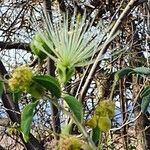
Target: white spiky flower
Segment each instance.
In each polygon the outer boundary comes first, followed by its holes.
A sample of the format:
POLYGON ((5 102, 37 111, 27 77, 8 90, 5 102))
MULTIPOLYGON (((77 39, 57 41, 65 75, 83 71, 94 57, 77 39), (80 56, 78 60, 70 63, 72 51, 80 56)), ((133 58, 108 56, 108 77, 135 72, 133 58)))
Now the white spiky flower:
MULTIPOLYGON (((64 83, 69 80, 72 75, 73 75, 75 68, 75 67, 84 66, 89 64, 93 62, 92 58, 97 51, 101 40, 97 40, 97 36, 96 32, 91 32, 91 28, 93 25, 94 19, 87 19, 86 13, 85 12, 83 16, 77 15, 75 12, 73 16, 70 20, 68 16, 68 14, 63 16, 63 19, 59 19, 58 21, 53 23, 48 15, 45 16, 45 25, 46 25, 45 29, 47 34, 43 34, 43 32, 39 30, 39 34, 40 34, 42 39, 47 45, 51 51, 52 52, 48 51, 41 46, 40 49, 49 56, 52 60, 56 62, 56 65, 58 73, 60 80, 64 83)), ((95 28, 95 30, 99 30, 100 26, 100 24, 98 24, 95 28)))

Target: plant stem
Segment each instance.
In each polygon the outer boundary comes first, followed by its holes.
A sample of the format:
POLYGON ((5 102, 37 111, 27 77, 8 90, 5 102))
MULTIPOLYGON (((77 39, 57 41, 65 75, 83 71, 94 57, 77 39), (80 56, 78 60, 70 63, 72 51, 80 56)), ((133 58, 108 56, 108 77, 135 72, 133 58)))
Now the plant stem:
POLYGON ((64 108, 58 104, 55 98, 53 98, 53 99, 48 96, 46 96, 57 108, 61 110, 65 113, 73 120, 74 120, 79 129, 82 133, 84 137, 87 141, 89 145, 90 145, 93 150, 96 150, 97 149, 94 143, 87 133, 85 129, 81 123, 75 118, 73 114, 69 112, 64 108))
POLYGON ((113 98, 113 94, 117 83, 116 79, 113 83, 110 95, 109 100, 112 100, 113 98))

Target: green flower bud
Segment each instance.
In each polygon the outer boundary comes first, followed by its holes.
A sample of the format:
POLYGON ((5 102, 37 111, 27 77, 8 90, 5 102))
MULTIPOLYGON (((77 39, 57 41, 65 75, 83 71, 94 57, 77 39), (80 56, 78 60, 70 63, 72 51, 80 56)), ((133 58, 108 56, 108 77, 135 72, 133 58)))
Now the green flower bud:
POLYGON ((35 34, 35 37, 34 35, 33 39, 30 44, 30 47, 33 53, 38 56, 42 61, 44 59, 48 56, 43 52, 41 51, 40 47, 42 47, 48 52, 50 52, 51 51, 49 47, 47 45, 43 40, 41 37, 42 36, 38 33, 39 34, 35 34))
POLYGON ((102 117, 107 116, 111 119, 112 119, 115 113, 115 106, 114 102, 113 102, 109 100, 104 100, 100 102, 95 111, 95 114, 99 116, 99 117, 104 116, 102 117))
POLYGON ((98 121, 98 125, 99 129, 103 132, 108 132, 111 127, 111 119, 110 121, 109 117, 100 117, 98 121))
POLYGON ((98 120, 99 117, 97 115, 93 115, 93 116, 90 120, 86 122, 86 125, 92 128, 95 128, 97 126, 98 120))

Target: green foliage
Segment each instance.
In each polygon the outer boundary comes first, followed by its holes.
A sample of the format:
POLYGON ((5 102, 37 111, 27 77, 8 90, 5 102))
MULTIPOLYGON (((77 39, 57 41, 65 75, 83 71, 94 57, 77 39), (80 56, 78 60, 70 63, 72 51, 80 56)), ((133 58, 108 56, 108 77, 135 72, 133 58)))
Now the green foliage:
POLYGON ((15 91, 12 93, 13 99, 14 102, 18 102, 20 100, 22 92, 20 91, 15 91))
POLYGON ((146 86, 148 87, 144 88, 144 90, 142 90, 141 95, 142 100, 141 107, 141 111, 144 113, 146 113, 147 110, 150 102, 150 86, 146 86))
POLYGON ((142 98, 147 96, 150 95, 150 86, 148 86, 142 90, 141 95, 142 98))
POLYGON ((147 110, 150 102, 150 94, 142 98, 141 109, 142 112, 145 113, 146 113, 147 110))
POLYGON ((44 89, 41 85, 34 81, 33 81, 28 89, 28 94, 29 92, 32 96, 33 97, 36 99, 39 99, 43 97, 44 95, 44 89))
MULTIPOLYGON (((43 48, 42 51, 48 55, 50 57, 57 63, 62 63, 63 66, 68 66, 66 67, 75 66, 83 66, 87 61, 89 65, 89 58, 94 55, 97 51, 97 46, 98 48, 99 43, 96 38, 97 38, 97 34, 96 36, 94 32, 92 32, 85 38, 86 33, 92 29, 88 27, 92 27, 93 21, 89 19, 88 21, 86 18, 86 13, 80 17, 82 19, 76 19, 75 14, 74 15, 71 19, 71 25, 68 18, 68 14, 62 16, 62 21, 61 19, 57 22, 53 23, 50 17, 46 15, 46 16, 43 17, 46 18, 45 22, 46 26, 46 30, 47 34, 43 34, 43 32, 38 31, 41 35, 42 40, 45 42, 52 51, 54 55, 50 54, 47 50, 43 48)), ((100 26, 96 26, 97 30, 100 26)))
POLYGON ((67 124, 63 126, 61 132, 61 134, 68 135, 69 135, 71 127, 72 127, 72 124, 67 124))
POLYGON ((63 97, 66 102, 68 105, 70 109, 73 113, 74 115, 81 124, 83 121, 83 110, 82 105, 75 97, 68 95, 67 95, 63 97))
POLYGON ((38 101, 35 101, 37 102, 27 104, 24 108, 22 112, 21 113, 21 127, 20 129, 23 136, 25 142, 28 142, 29 138, 30 128, 31 130, 32 119, 34 114, 34 110, 38 103, 38 101))
POLYGON ((101 132, 99 128, 97 127, 96 127, 92 129, 92 139, 96 146, 98 145, 100 139, 101 141, 100 137, 101 139, 101 132))
POLYGON ((127 75, 132 72, 133 72, 133 69, 128 67, 126 68, 124 68, 116 72, 114 79, 116 81, 117 81, 126 75, 127 75))
POLYGON ((138 74, 149 75, 150 75, 150 68, 146 67, 138 67, 132 70, 138 74))
POLYGON ((58 98, 60 98, 61 94, 61 90, 59 82, 53 77, 49 75, 37 75, 33 77, 33 81, 37 82, 39 84, 45 88, 46 89, 50 91, 53 97, 54 96, 58 98))
MULTIPOLYGON (((145 75, 149 76, 150 74, 150 68, 146 67, 138 67, 133 69, 131 68, 124 68, 118 71, 115 75, 115 76, 114 80, 117 81, 122 77, 125 75, 128 75, 130 73, 135 73, 141 75, 145 75)), ((147 110, 150 102, 150 86, 148 86, 140 93, 142 100, 141 107, 141 111, 144 113, 146 113, 147 110)))
MULTIPOLYGON (((105 86, 106 82, 103 80, 110 80, 111 84, 111 74, 115 68, 126 64, 132 64, 132 66, 139 64, 139 50, 141 46, 137 44, 136 37, 134 40, 134 47, 131 48, 133 37, 127 35, 122 28, 117 28, 120 24, 120 20, 129 14, 135 13, 131 9, 135 4, 133 0, 131 3, 124 2, 121 8, 122 8, 121 12, 123 12, 120 16, 113 11, 111 15, 119 19, 116 21, 109 22, 108 17, 104 18, 100 16, 106 16, 105 13, 99 14, 100 13, 94 10, 95 5, 92 6, 95 13, 90 14, 89 10, 87 10, 87 16, 85 12, 78 16, 78 10, 69 14, 70 10, 68 10, 68 13, 63 15, 63 12, 58 12, 57 16, 43 16, 43 20, 41 22, 41 13, 39 13, 42 7, 38 7, 38 10, 31 10, 32 13, 36 12, 35 15, 36 21, 36 25, 40 24, 40 28, 37 34, 33 38, 30 44, 31 51, 42 60, 49 56, 54 61, 56 69, 55 72, 58 78, 58 81, 53 77, 46 75, 33 75, 29 73, 31 76, 25 79, 26 73, 23 72, 19 77, 17 72, 14 76, 13 74, 15 80, 9 80, 10 86, 13 93, 14 101, 17 102, 20 98, 21 94, 26 94, 27 100, 31 98, 28 93, 32 94, 32 102, 26 105, 21 113, 21 131, 26 142, 28 141, 35 108, 38 102, 33 102, 43 98, 42 109, 40 106, 40 112, 49 114, 47 106, 47 102, 52 102, 58 109, 62 113, 60 117, 58 111, 58 118, 65 117, 60 119, 68 118, 66 127, 62 133, 67 133, 72 125, 69 121, 74 119, 78 131, 79 129, 81 139, 79 140, 71 138, 68 143, 68 136, 62 143, 62 147, 70 144, 69 149, 84 149, 79 142, 83 140, 84 145, 87 141, 91 147, 93 140, 97 147, 99 141, 101 140, 101 132, 107 132, 111 127, 111 120, 113 117, 115 112, 115 108, 114 104, 109 106, 110 102, 98 105, 91 119, 88 123, 92 131, 92 139, 90 139, 88 129, 84 128, 83 119, 83 109, 85 108, 85 114, 90 115, 98 101, 104 96, 108 98, 109 96, 109 85, 105 86), (92 81, 92 86, 88 86, 87 81, 82 89, 83 82, 88 80, 85 76, 90 72, 89 78, 94 79, 90 75, 93 74, 98 73, 98 77, 104 89, 105 94, 99 94, 98 100, 95 92, 98 89, 92 81), (68 95, 64 96, 67 92, 81 94, 86 91, 86 87, 94 89, 92 92, 86 93, 88 99, 92 104, 89 109, 86 105, 90 104, 88 100, 83 107, 80 102, 75 97, 68 95), (80 83, 77 88, 76 80, 67 86, 63 87, 71 78, 75 74, 80 83), (118 29, 124 34, 119 34, 115 42, 110 43, 116 34, 118 29), (109 53, 111 57, 103 57, 105 53, 109 53), (119 61, 122 56, 125 56, 120 65, 119 61), (97 58, 92 68, 89 65, 92 64, 95 58, 97 58), (82 67, 79 71, 75 72, 76 67, 82 67), (127 57, 126 55, 130 46, 131 49, 127 57), (102 23, 105 26, 104 31, 101 27, 102 23), (130 63, 134 57, 135 61, 136 62, 130 63), (88 70, 86 75, 84 74, 84 70, 88 70), (119 45, 118 42, 118 38, 121 39, 119 45), (96 68, 98 61, 100 65, 96 68), (64 116, 65 112, 69 116, 64 116), (108 50, 109 43, 111 46, 108 50), (103 67, 99 71, 99 67, 103 67), (86 110, 90 110, 87 114, 86 110), (44 19, 43 25, 41 24, 44 19), (52 17, 55 20, 51 20, 52 17), (88 67, 84 67, 86 64, 88 67), (50 101, 47 101, 48 97, 50 101), (66 102, 68 107, 66 108, 66 102)), ((150 69, 145 67, 129 68, 122 69, 115 74, 115 79, 116 83, 121 78, 132 73, 146 75, 150 75, 150 69)), ((144 113, 146 112, 150 99, 150 87, 145 88, 141 93, 142 101, 141 108, 144 113)), ((56 140, 59 135, 57 128, 55 128, 55 122, 57 122, 57 118, 51 118, 52 123, 52 132, 44 128, 46 134, 51 134, 50 138, 54 135, 56 140)), ((134 17, 134 21, 131 17, 129 19, 135 22, 133 30, 136 29, 136 25, 140 24, 142 20, 137 20, 138 18, 134 17)), ((122 90, 126 92, 126 89, 131 91, 131 87, 129 81, 127 84, 123 82, 124 86, 122 90)), ((118 98, 119 92, 113 93, 110 99, 118 98)), ((7 64, 7 68, 18 65, 19 63, 7 64)), ((45 63, 39 70, 43 73, 45 73, 45 63), (44 66, 44 71, 42 70, 44 66)), ((0 98, 3 91, 2 85, 0 81, 0 98)), ((22 63, 28 63, 29 60, 26 56, 22 63)), ((50 115, 55 116, 56 109, 54 108, 53 112, 50 112, 50 115)), ((16 52, 14 58, 18 58, 19 51, 16 52)), ((113 149, 115 144, 110 147, 106 144, 105 146, 113 149)), ((3 22, 7 19, 7 13, 4 17, 3 22)), ((33 17, 28 17, 23 20, 29 20, 33 17)), ((27 31, 35 31, 27 27, 27 31)), ((145 42, 142 42, 142 47, 145 47, 145 42)), ((142 64, 146 65, 145 61, 142 57, 143 60, 142 64)), ((26 36, 29 36, 33 33, 27 33, 26 36)), ((30 66, 36 67, 37 63, 30 66)), ((78 133, 76 132, 73 127, 73 133, 78 133)), ((125 97, 127 93, 124 93, 123 97, 125 97)), ((128 25, 125 21, 123 24, 128 25)), ((111 1, 107 3, 111 5, 111 1)), ((57 5, 53 6, 57 9, 57 5)), ((12 35, 12 37, 16 37, 16 35, 12 35)), ((130 24, 129 26, 129 33, 130 31, 130 24)), ((117 130, 116 128, 111 131, 117 130)), ((53 9, 51 13, 53 15, 53 9)), ((6 64, 8 61, 4 61, 6 64)), ((69 7, 69 2, 67 6, 69 7)))
POLYGON ((150 68, 144 67, 139 67, 132 69, 134 68, 126 67, 128 68, 124 68, 116 72, 115 75, 114 80, 117 81, 126 75, 129 75, 131 73, 141 74, 146 75, 150 75, 150 68))

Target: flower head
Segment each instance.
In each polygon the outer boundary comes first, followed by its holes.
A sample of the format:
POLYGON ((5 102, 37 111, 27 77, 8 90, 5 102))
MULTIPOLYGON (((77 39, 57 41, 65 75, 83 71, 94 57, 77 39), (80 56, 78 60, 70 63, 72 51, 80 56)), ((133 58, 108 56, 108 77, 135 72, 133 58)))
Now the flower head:
POLYGON ((100 102, 95 111, 95 114, 99 116, 107 116, 111 119, 112 119, 115 113, 115 103, 112 101, 108 100, 104 100, 100 102))
POLYGON ((109 131, 109 130, 111 127, 111 121, 109 117, 100 117, 98 121, 98 126, 101 131, 105 132, 109 131))
POLYGON ((59 142, 58 149, 61 150, 80 150, 83 144, 83 142, 79 139, 74 136, 65 136, 59 140, 59 142))
MULTIPOLYGON (((45 18, 45 22, 46 26, 45 29, 47 34, 41 34, 44 32, 40 31, 38 32, 41 36, 42 41, 51 49, 51 53, 41 45, 36 44, 36 47, 38 47, 54 61, 56 62, 56 66, 58 71, 58 76, 60 71, 61 73, 60 77, 61 76, 63 75, 62 82, 67 82, 73 74, 74 73, 74 69, 75 67, 87 65, 93 62, 92 58, 97 51, 101 40, 97 40, 98 35, 94 33, 96 32, 91 32, 91 28, 93 24, 94 20, 95 19, 87 19, 86 13, 85 12, 83 16, 77 15, 75 12, 74 15, 69 20, 68 14, 63 16, 61 20, 60 18, 57 22, 52 22, 52 21, 49 16, 46 15, 44 18, 45 18)), ((99 24, 94 28, 99 29, 99 24)))
POLYGON ((113 117, 115 113, 115 106, 114 102, 113 102, 109 100, 103 100, 103 102, 102 100, 96 108, 94 114, 90 120, 88 121, 87 121, 86 125, 90 126, 92 128, 98 127, 101 131, 106 132, 111 128, 111 120, 113 117))
POLYGON ((32 71, 29 67, 23 66, 19 66, 21 67, 16 68, 13 73, 11 78, 8 80, 8 84, 9 84, 11 90, 14 91, 18 90, 23 91, 27 91, 27 90, 29 87, 31 83, 32 79, 33 76, 32 71))

